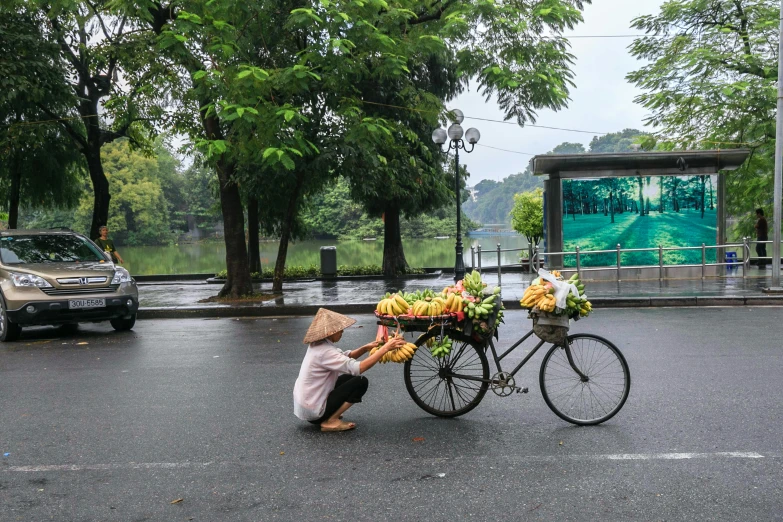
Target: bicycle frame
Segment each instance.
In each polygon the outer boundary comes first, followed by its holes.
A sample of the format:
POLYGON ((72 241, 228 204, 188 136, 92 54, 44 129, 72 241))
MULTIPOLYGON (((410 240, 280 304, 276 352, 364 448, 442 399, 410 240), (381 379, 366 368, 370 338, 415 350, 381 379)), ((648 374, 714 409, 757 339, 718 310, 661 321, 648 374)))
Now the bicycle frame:
MULTIPOLYGON (((503 372, 501 361, 535 333, 531 330, 516 342, 507 350, 503 354, 499 355, 491 339, 489 340, 489 344, 495 364, 497 372, 503 372)), ((537 352, 547 342, 541 339, 538 343, 530 352, 509 374, 512 378, 537 352)), ((589 378, 577 368, 571 353, 570 345, 562 346, 566 353, 567 359, 572 369, 579 375, 582 382, 588 382, 589 378)), ((447 377, 458 377, 462 379, 475 381, 493 383, 492 379, 483 379, 475 377, 449 373, 447 377)))

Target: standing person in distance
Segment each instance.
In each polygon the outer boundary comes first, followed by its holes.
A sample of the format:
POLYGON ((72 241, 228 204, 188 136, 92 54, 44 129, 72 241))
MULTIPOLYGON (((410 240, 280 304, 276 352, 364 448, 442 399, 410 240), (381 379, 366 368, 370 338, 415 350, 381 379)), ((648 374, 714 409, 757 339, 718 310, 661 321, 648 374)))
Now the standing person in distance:
MULTIPOLYGON (((762 208, 757 208, 756 213, 757 221, 755 226, 757 241, 768 241, 768 225, 764 216, 764 212, 762 208)), ((766 245, 767 244, 759 243, 756 246, 756 251, 759 258, 764 258, 767 256, 766 245)), ((758 265, 760 269, 766 269, 769 260, 765 259, 758 259, 758 265)))
POLYGON ((113 262, 116 263, 124 264, 124 261, 119 253, 116 249, 112 240, 108 238, 108 230, 107 226, 100 226, 99 231, 100 237, 94 241, 95 243, 106 252, 110 254, 113 262))

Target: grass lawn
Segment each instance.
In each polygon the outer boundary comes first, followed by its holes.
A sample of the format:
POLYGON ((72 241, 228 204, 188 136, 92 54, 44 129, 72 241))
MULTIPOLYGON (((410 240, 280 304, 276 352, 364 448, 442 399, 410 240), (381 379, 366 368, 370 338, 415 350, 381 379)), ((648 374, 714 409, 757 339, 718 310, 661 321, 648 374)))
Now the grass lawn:
MULTIPOLYGON (((584 215, 576 215, 575 221, 570 215, 563 220, 564 250, 574 250, 577 245, 582 250, 604 250, 615 249, 618 243, 624 248, 656 248, 660 245, 665 246, 698 246, 715 244, 717 231, 715 210, 707 210, 702 220, 700 211, 684 210, 678 213, 668 211, 663 213, 653 212, 645 216, 640 216, 634 213, 615 214, 615 223, 610 222, 610 217, 602 214, 584 215)), ((666 252, 664 256, 664 264, 694 264, 701 263, 701 250, 666 252)), ((654 252, 634 252, 622 254, 622 264, 626 266, 637 265, 658 265, 658 252, 654 252)), ((581 255, 582 266, 600 266, 616 264, 616 254, 581 255)), ((715 262, 715 250, 707 250, 707 262, 715 262)), ((575 256, 567 256, 566 263, 570 266, 575 266, 575 256)))

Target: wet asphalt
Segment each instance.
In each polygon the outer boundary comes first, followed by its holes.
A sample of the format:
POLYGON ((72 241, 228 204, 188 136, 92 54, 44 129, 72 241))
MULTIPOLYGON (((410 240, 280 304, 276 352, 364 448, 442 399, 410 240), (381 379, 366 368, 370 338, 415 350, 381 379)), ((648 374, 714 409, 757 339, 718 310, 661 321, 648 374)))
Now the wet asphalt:
MULTIPOLYGON (((21 342, 0 345, 0 453, 0 507, 0 521, 46 521, 494 520, 780 520, 783 515, 783 405, 779 394, 783 371, 782 308, 708 308, 599 310, 572 328, 610 337, 629 361, 633 380, 630 398, 618 416, 598 427, 574 427, 559 419, 544 405, 537 383, 541 354, 537 354, 516 378, 531 393, 503 398, 488 394, 479 407, 459 419, 437 419, 421 411, 406 394, 400 365, 383 365, 369 370, 370 389, 364 401, 346 414, 359 428, 352 432, 325 435, 293 416, 291 393, 305 347, 301 342, 310 318, 149 320, 138 322, 134 332, 114 333, 108 325, 88 325, 72 336, 50 328, 25 330, 21 342)), ((358 324, 347 331, 340 345, 353 348, 375 337, 374 317, 360 315, 358 324)), ((530 324, 522 312, 510 311, 501 332, 500 348, 509 346, 530 324)), ((533 345, 524 345, 509 361, 511 366, 533 345)))
MULTIPOLYGON (((441 276, 403 279, 344 279, 336 281, 287 281, 284 285, 284 295, 263 302, 243 303, 239 305, 266 308, 297 307, 315 305, 367 305, 370 311, 384 293, 402 290, 409 292, 429 288, 439 290, 453 284, 453 273, 442 272, 441 276)), ((764 296, 762 289, 771 285, 771 270, 762 271, 753 267, 745 279, 739 270, 724 278, 684 279, 653 280, 591 281, 586 285, 589 298, 597 300, 652 298, 662 299, 669 298, 716 297, 720 298, 735 297, 764 296)), ((218 294, 222 284, 209 284, 203 281, 170 281, 139 284, 140 305, 145 308, 229 308, 231 305, 204 301, 218 294)), ((499 281, 496 272, 485 272, 482 279, 490 286, 501 285, 503 289, 503 298, 512 301, 521 299, 532 278, 529 274, 515 273, 502 274, 499 281)), ((271 294, 271 282, 255 283, 255 290, 271 294)))

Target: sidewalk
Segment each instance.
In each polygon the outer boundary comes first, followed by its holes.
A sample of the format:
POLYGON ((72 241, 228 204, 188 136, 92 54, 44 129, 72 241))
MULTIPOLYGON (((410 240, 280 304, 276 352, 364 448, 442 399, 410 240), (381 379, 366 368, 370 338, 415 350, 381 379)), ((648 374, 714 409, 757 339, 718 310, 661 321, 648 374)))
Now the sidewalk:
MULTIPOLYGON (((451 274, 443 274, 437 278, 394 280, 298 281, 284 284, 284 296, 266 302, 234 305, 198 302, 218 294, 221 285, 198 281, 186 281, 139 283, 140 303, 139 318, 303 315, 313 314, 319 307, 327 307, 347 313, 370 313, 384 293, 399 290, 411 291, 427 288, 438 290, 453 283, 451 274)), ((783 305, 783 295, 767 295, 761 290, 771 285, 771 276, 768 269, 765 277, 755 268, 748 278, 737 277, 688 280, 587 282, 587 293, 595 308, 634 307, 783 305)), ((529 274, 502 274, 503 302, 508 309, 519 308, 519 302, 531 278, 529 274)), ((488 271, 483 278, 491 286, 497 285, 497 274, 488 271)), ((256 291, 271 292, 271 283, 256 284, 256 291)))

